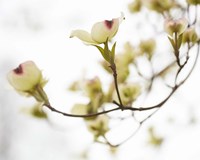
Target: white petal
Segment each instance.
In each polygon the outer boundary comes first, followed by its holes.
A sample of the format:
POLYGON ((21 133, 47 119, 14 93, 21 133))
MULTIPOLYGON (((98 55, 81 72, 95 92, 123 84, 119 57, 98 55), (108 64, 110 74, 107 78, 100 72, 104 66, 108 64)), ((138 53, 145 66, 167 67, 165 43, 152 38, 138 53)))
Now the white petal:
POLYGON ((121 16, 117 19, 119 19, 119 23, 121 23, 124 19, 125 21, 125 17, 123 12, 121 12, 121 16))
POLYGON ((116 33, 118 29, 118 24, 120 24, 113 21, 102 21, 104 22, 99 22, 95 24, 94 25, 92 28, 91 33, 92 39, 100 43, 106 42, 107 38, 110 39, 112 38, 115 33, 116 33), (110 23, 112 26, 109 28, 107 24, 106 23, 106 22, 110 23))
POLYGON ((75 37, 79 38, 80 40, 87 44, 98 44, 98 42, 94 41, 91 36, 87 31, 81 30, 73 30, 70 35, 70 38, 75 37))
POLYGON ((115 18, 110 21, 106 20, 101 22, 98 22, 94 24, 91 31, 91 35, 93 40, 98 42, 101 43, 106 42, 106 41, 108 37, 108 40, 112 39, 114 37, 118 30, 119 26, 119 25, 122 21, 124 19, 124 15, 122 12, 121 15, 119 18, 115 18))
POLYGON ((31 61, 26 61, 28 62, 25 62, 20 65, 22 73, 16 73, 16 69, 12 71, 9 72, 7 76, 9 82, 16 90, 21 91, 30 91, 34 87, 41 82, 42 76, 41 72, 35 64, 35 63, 31 61))

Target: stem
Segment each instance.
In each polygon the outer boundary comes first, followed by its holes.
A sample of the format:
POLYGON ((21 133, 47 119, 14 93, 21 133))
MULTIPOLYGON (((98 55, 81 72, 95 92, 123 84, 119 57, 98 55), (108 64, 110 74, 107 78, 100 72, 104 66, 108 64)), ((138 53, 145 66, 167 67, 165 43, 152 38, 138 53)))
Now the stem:
POLYGON ((177 80, 180 73, 183 69, 187 63, 189 59, 189 52, 191 48, 188 42, 187 46, 188 44, 187 48, 188 47, 186 55, 186 60, 185 61, 180 67, 176 74, 175 79, 175 85, 177 82, 177 80))
POLYGON ((43 100, 45 104, 50 105, 48 98, 45 92, 41 86, 39 85, 37 85, 36 88, 37 91, 40 96, 43 100))
POLYGON ((115 63, 112 63, 110 67, 112 69, 113 73, 113 75, 115 87, 117 94, 117 96, 120 104, 119 108, 120 107, 123 112, 124 105, 123 107, 123 105, 119 91, 117 78, 117 74, 116 67, 115 63))
POLYGON ((177 63, 180 68, 181 66, 179 57, 179 53, 178 40, 178 36, 176 31, 175 33, 175 50, 174 50, 176 58, 177 63))
MULTIPOLYGON (((124 109, 124 110, 139 111, 145 111, 155 109, 155 108, 159 108, 165 104, 175 92, 179 87, 181 85, 177 85, 175 86, 174 86, 172 90, 168 96, 163 100, 159 103, 150 107, 140 107, 138 108, 125 106, 124 109)), ((116 101, 113 101, 113 103, 120 107, 120 103, 119 105, 116 101)))

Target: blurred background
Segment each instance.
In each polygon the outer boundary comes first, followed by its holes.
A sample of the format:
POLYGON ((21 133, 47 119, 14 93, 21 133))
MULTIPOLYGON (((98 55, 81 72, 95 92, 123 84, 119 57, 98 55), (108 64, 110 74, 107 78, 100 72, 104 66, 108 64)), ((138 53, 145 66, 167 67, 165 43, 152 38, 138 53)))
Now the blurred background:
MULTIPOLYGON (((85 45, 77 39, 69 39, 70 31, 76 29, 84 29, 89 31, 91 27, 95 22, 120 16, 120 12, 124 12, 126 19, 121 25, 118 33, 115 38, 117 42, 116 50, 121 51, 126 40, 136 44, 142 38, 151 37, 153 34, 150 30, 148 25, 144 19, 147 18, 147 14, 131 14, 128 9, 128 5, 132 0, 72 0, 0 0, 0 110, 0 160, 78 160, 109 160, 113 159, 118 160, 170 160, 175 160, 179 159, 184 160, 199 160, 200 156, 199 147, 200 149, 200 124, 199 93, 200 87, 199 82, 200 78, 199 73, 200 66, 199 62, 192 76, 159 112, 144 124, 138 133, 129 141, 115 151, 110 151, 108 147, 100 144, 93 144, 92 137, 85 127, 81 119, 69 118, 48 111, 48 119, 38 119, 34 118, 28 113, 28 109, 35 103, 34 99, 23 97, 18 94, 11 88, 6 79, 6 74, 20 63, 29 60, 33 60, 42 70, 44 76, 50 81, 45 88, 51 101, 55 107, 61 110, 70 111, 70 107, 77 101, 77 96, 67 91, 69 84, 83 75, 87 77, 104 76, 98 62, 102 59, 96 49, 85 45), (162 144, 157 146, 150 143, 152 137, 149 133, 149 128, 153 128, 155 132, 155 136, 163 140, 162 144)), ((160 19, 153 14, 154 19, 150 19, 153 24, 160 19)), ((166 46, 162 44, 161 51, 166 46)), ((103 77, 106 81, 108 77, 103 77)))

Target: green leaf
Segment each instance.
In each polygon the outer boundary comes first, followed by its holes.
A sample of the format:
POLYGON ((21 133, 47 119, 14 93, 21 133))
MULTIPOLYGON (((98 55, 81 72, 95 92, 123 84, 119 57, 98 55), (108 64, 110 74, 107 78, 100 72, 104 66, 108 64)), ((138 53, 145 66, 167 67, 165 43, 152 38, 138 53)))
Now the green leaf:
POLYGON ((104 50, 106 50, 101 47, 96 45, 94 45, 100 52, 105 60, 109 62, 110 59, 108 54, 106 54, 104 50))
POLYGON ((168 36, 168 38, 174 50, 176 49, 176 47, 173 39, 168 36))
POLYGON ((110 51, 108 45, 108 39, 107 39, 104 45, 105 45, 104 48, 104 53, 108 58, 108 62, 110 63, 111 62, 111 58, 110 51))
POLYGON ((178 49, 181 47, 183 34, 180 34, 177 41, 177 45, 178 49))
POLYGON ((115 53, 116 41, 112 47, 111 54, 111 63, 114 63, 115 55, 115 53))

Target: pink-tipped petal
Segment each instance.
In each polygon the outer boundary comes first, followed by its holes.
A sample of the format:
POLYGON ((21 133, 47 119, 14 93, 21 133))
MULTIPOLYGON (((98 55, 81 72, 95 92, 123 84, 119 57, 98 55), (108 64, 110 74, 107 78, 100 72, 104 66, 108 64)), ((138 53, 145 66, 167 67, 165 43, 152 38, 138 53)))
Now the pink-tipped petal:
POLYGON ((124 18, 123 12, 119 18, 115 18, 111 20, 107 20, 100 22, 95 23, 92 28, 91 31, 91 35, 92 39, 100 43, 106 42, 107 38, 109 40, 113 38, 117 32, 120 24, 124 18))
POLYGON ((7 78, 9 82, 16 90, 21 91, 29 91, 33 89, 36 85, 40 83, 42 79, 42 75, 41 72, 35 64, 35 63, 31 61, 27 61, 21 64, 17 68, 13 70, 8 73, 7 78))

